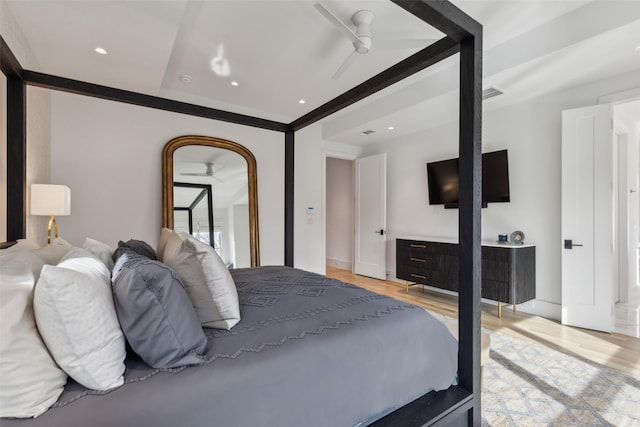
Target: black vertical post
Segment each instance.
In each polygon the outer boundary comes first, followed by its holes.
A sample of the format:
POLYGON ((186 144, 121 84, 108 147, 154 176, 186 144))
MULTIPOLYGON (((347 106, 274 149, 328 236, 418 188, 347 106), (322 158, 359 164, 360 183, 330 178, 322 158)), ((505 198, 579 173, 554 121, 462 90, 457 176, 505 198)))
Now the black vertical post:
POLYGON ((7 162, 7 174, 6 178, 7 188, 7 206, 6 233, 8 242, 26 237, 26 124, 26 87, 23 77, 23 69, 11 51, 4 39, 0 34, 0 69, 6 77, 7 92, 6 96, 7 140, 6 158, 7 162))
POLYGON ((470 36, 460 42, 460 77, 459 172, 460 185, 459 204, 459 246, 459 348, 458 369, 460 385, 473 393, 473 407, 469 414, 469 425, 479 426, 481 421, 480 348, 481 343, 480 326, 481 294, 481 210, 482 188, 481 122, 482 116, 482 38, 470 36), (461 357, 462 354, 474 357, 461 357))
POLYGON ((294 267, 294 166, 295 162, 294 153, 294 137, 295 133, 292 129, 285 132, 285 189, 285 202, 284 217, 285 223, 284 264, 291 267, 294 267))
POLYGON ((26 234, 25 224, 26 220, 26 86, 21 78, 14 76, 7 76, 7 97, 6 101, 7 121, 7 222, 7 241, 14 241, 18 239, 25 238, 26 234))
POLYGON ((212 185, 206 185, 207 201, 208 216, 209 226, 209 238, 210 246, 215 249, 214 234, 214 221, 213 206, 213 202, 212 185))

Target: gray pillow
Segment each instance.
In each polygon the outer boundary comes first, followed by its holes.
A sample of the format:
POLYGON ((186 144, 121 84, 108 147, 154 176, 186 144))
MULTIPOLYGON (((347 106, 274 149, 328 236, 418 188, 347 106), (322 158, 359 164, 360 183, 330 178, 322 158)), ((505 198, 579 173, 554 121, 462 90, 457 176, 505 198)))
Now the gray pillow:
POLYGON ((119 258, 114 267, 112 281, 115 307, 123 331, 131 347, 146 363, 155 368, 176 367, 188 365, 201 364, 205 359, 203 355, 207 340, 189 299, 177 275, 167 265, 128 251, 119 258))
POLYGON ((153 260, 157 259, 156 253, 152 246, 141 240, 137 240, 131 239, 126 242, 120 241, 118 243, 118 248, 114 251, 113 256, 113 262, 117 261, 120 256, 124 253, 128 251, 132 251, 140 255, 144 256, 153 260))

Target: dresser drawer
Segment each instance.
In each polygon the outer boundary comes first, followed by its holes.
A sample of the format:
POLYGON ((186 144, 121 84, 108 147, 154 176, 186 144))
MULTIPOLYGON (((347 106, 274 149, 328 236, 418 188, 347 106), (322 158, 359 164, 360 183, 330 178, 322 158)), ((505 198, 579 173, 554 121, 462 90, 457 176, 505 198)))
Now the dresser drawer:
POLYGON ((410 241, 406 243, 406 253, 409 259, 420 260, 424 260, 427 254, 427 245, 421 242, 410 242, 410 241))
POLYGON ((439 281, 440 274, 437 270, 422 268, 416 268, 412 266, 406 265, 398 265, 396 273, 396 277, 401 279, 420 284, 432 285, 432 286, 436 285, 439 281))

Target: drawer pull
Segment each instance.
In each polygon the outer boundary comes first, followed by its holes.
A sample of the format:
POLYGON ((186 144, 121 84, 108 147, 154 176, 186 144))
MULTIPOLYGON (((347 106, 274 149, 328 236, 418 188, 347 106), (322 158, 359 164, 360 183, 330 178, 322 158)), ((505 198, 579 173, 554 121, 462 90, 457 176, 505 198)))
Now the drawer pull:
POLYGON ((426 247, 425 245, 411 244, 410 243, 410 247, 415 248, 420 248, 425 249, 426 247))
POLYGON ((415 274, 410 274, 411 278, 412 277, 423 279, 426 279, 426 276, 415 274))
POLYGON ((422 262, 426 262, 426 260, 425 259, 415 258, 411 257, 410 259, 411 261, 422 262))

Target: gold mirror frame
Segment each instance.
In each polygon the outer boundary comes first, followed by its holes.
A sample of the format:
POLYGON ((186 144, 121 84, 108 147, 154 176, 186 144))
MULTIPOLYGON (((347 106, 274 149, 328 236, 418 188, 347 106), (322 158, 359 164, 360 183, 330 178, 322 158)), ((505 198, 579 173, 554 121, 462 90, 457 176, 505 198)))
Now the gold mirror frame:
POLYGON ((163 227, 173 229, 174 225, 173 180, 173 154, 179 148, 187 146, 207 146, 229 150, 240 154, 247 162, 248 183, 250 248, 251 266, 256 267, 260 265, 259 246, 257 179, 257 169, 255 157, 247 148, 235 142, 214 137, 191 135, 177 137, 171 140, 164 146, 162 155, 163 191, 162 201, 163 205, 163 227))

